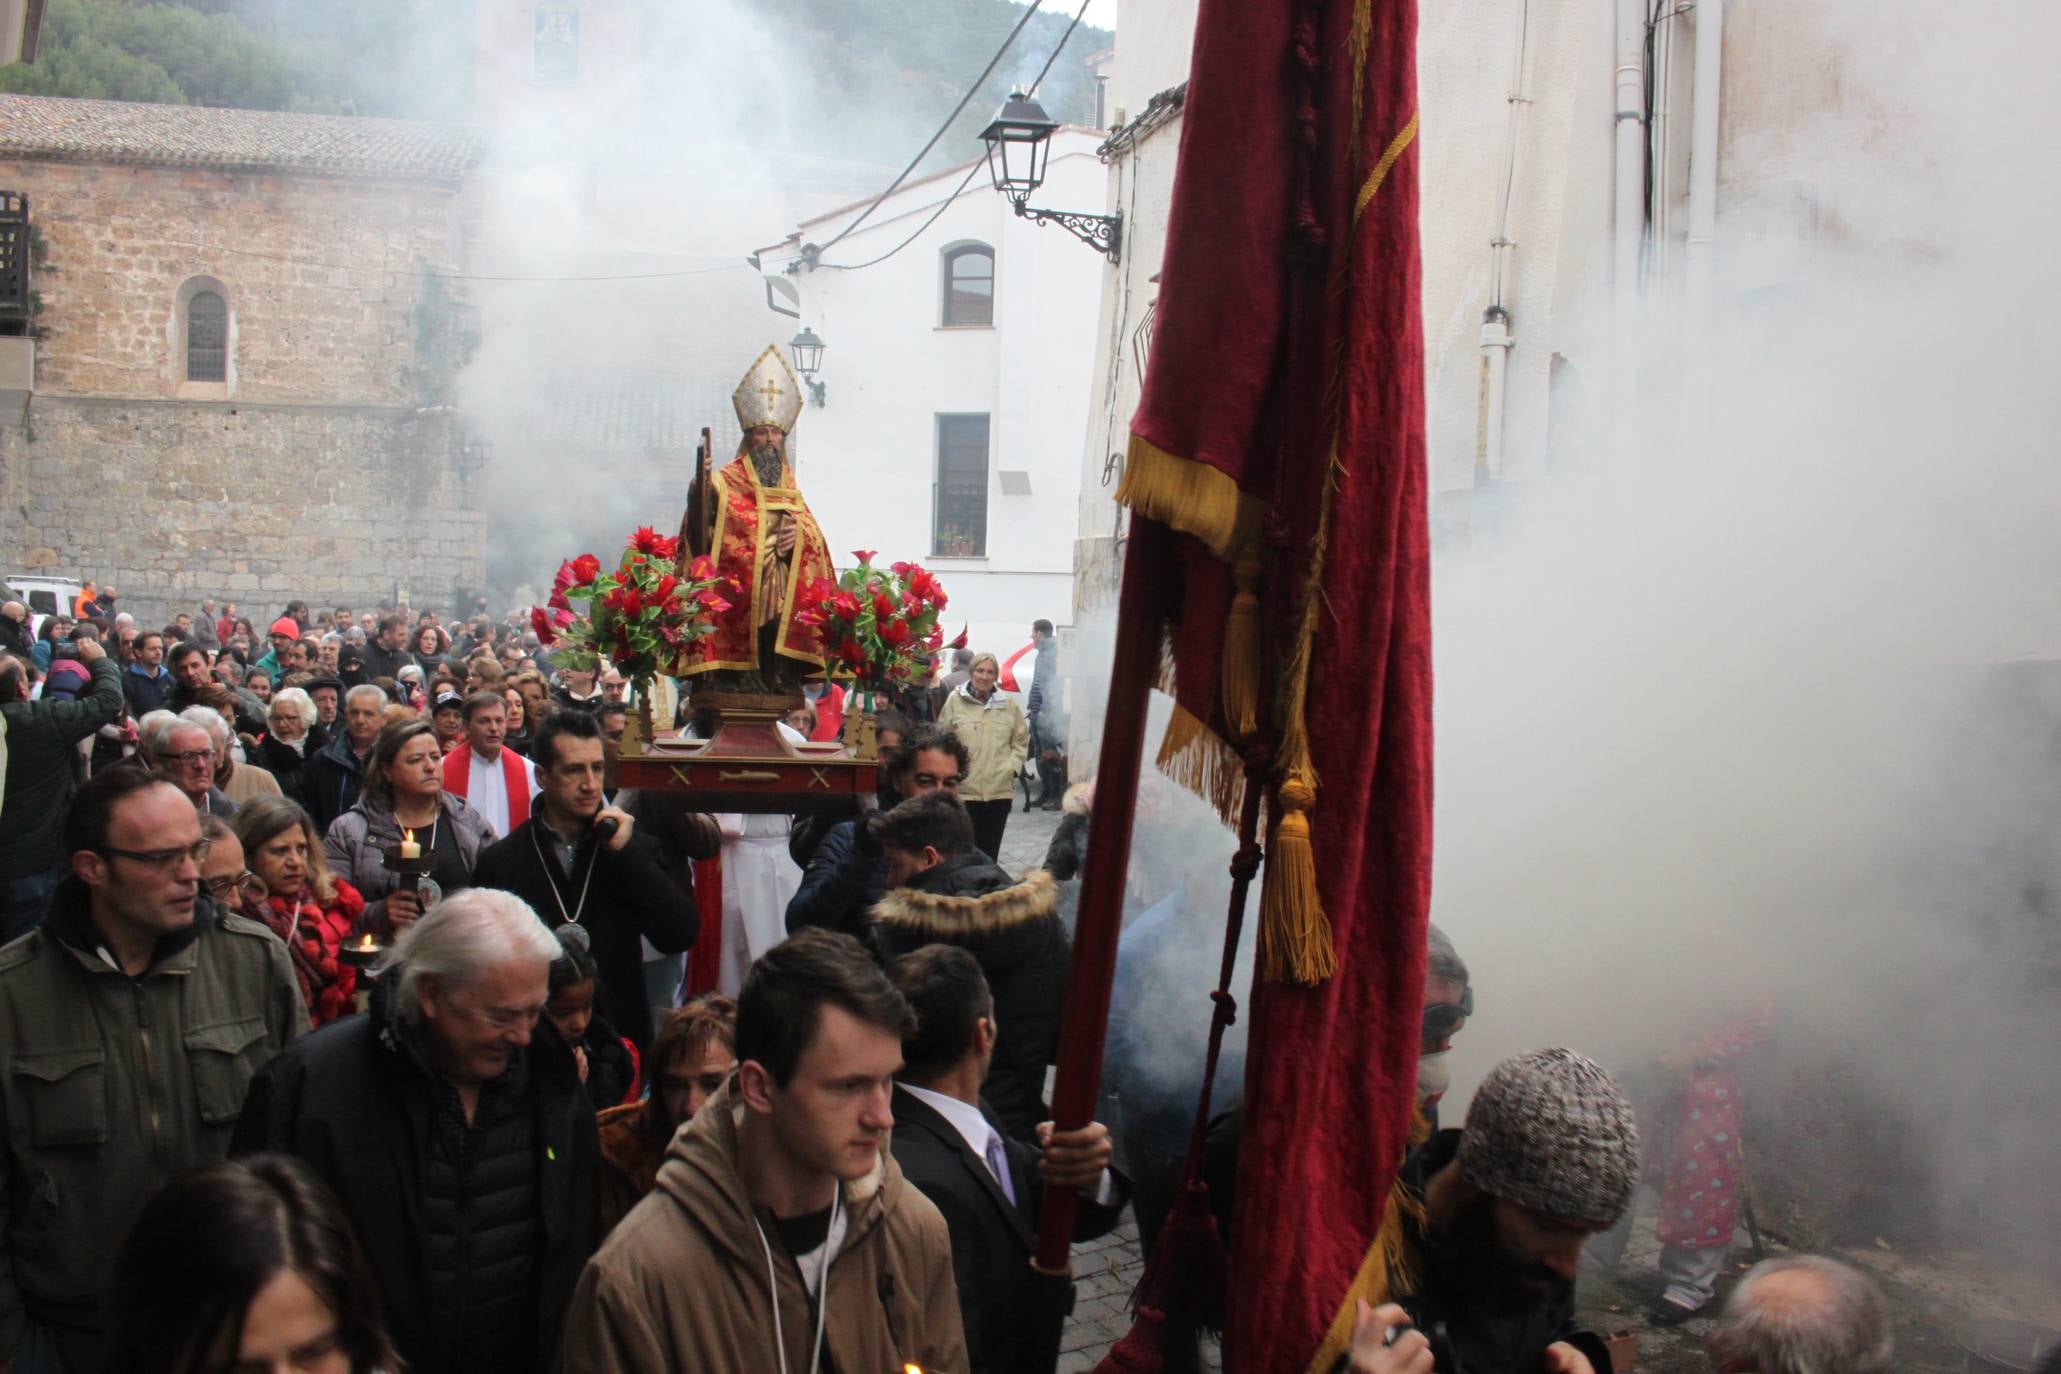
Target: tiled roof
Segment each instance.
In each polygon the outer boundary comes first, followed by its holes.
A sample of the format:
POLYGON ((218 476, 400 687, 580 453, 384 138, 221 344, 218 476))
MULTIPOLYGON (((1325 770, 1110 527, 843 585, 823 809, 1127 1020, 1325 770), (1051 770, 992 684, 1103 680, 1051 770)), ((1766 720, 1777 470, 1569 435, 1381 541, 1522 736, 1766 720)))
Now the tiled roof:
POLYGON ((301 171, 320 175, 459 179, 477 162, 485 147, 484 134, 468 126, 399 120, 0 94, 0 156, 117 164, 301 171))

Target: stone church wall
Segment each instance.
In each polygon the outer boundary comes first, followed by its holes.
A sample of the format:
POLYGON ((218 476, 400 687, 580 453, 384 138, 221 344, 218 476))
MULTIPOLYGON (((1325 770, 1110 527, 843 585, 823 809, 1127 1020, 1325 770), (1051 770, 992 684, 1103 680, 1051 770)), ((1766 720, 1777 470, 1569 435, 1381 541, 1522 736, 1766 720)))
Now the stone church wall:
POLYGON ((0 429, 0 564, 10 571, 50 569, 120 587, 122 605, 151 624, 206 597, 233 601, 259 625, 296 596, 316 605, 376 606, 404 588, 414 606, 448 610, 458 591, 483 585, 488 518, 471 507, 449 460, 453 417, 374 408, 237 405, 36 396, 25 429, 0 429))
POLYGON ((463 186, 453 182, 0 159, 0 185, 31 196, 37 380, 24 428, 0 428, 0 570, 45 571, 117 584, 125 607, 150 620, 174 602, 231 599, 258 621, 294 597, 368 607, 405 588, 416 605, 446 608, 456 591, 478 589, 485 574, 486 517, 470 512, 462 461, 466 437, 451 403, 451 381, 467 358, 473 324, 459 287, 421 275, 458 270, 463 254, 463 186), (187 378, 185 305, 196 290, 216 290, 228 300, 230 365, 222 382, 187 378))

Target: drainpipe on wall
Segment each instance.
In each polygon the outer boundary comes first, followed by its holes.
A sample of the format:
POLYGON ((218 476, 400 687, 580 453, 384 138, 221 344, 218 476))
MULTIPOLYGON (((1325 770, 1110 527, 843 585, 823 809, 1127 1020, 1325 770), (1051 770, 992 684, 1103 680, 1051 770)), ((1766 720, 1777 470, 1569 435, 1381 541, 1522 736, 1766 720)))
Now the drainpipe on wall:
POLYGON ((1615 461, 1629 461, 1636 441, 1635 407, 1637 398, 1639 266, 1644 227, 1644 153, 1646 138, 1643 98, 1643 45, 1645 21, 1641 0, 1616 0, 1615 137, 1613 267, 1613 436, 1615 461))
POLYGON ((1501 474, 1503 463, 1503 442, 1504 400, 1509 351, 1514 342, 1509 326, 1509 313, 1500 306, 1492 305, 1485 310, 1481 336, 1481 373, 1478 415, 1477 451, 1473 475, 1474 486, 1486 486, 1501 474))
POLYGON ((1711 360, 1714 348, 1715 227, 1724 11, 1724 0, 1697 0, 1688 195, 1688 224, 1686 242, 1688 412, 1689 434, 1701 433, 1710 408, 1711 360))
POLYGON ((1505 172, 1499 196, 1497 227, 1491 242, 1490 302, 1484 311, 1481 338, 1481 377, 1477 421, 1477 451, 1472 480, 1479 487, 1503 475, 1505 398, 1509 353, 1514 343, 1506 294, 1515 245, 1510 232, 1522 114, 1529 101, 1523 93, 1527 51, 1530 0, 1520 0, 1511 80, 1507 100, 1505 172))

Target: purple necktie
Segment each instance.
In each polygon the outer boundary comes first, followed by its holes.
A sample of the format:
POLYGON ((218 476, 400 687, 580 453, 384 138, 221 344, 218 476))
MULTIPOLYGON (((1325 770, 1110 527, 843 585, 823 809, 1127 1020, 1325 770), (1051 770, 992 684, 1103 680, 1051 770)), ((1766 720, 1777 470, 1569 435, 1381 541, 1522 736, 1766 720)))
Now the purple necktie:
POLYGON ((1005 1196, 1012 1206, 1017 1202, 1011 1178, 1007 1155, 1002 1136, 991 1130, 988 1141, 985 1158, 987 1166, 996 1179, 1005 1196))

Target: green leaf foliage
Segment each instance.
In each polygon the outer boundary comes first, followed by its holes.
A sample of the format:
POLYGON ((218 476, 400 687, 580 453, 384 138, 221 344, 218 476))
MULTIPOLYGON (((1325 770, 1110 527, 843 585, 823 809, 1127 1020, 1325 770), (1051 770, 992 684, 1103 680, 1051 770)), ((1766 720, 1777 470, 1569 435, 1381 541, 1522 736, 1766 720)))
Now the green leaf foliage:
MULTIPOLYGON (((0 68, 0 90, 46 95, 459 121, 471 117, 479 7, 513 0, 49 0, 39 61, 0 68)), ((763 31, 786 86, 745 100, 773 104, 794 119, 772 121, 764 136, 802 151, 892 165, 914 155, 1025 12, 1014 0, 728 0, 763 31)), ((931 169, 979 154, 978 135, 1012 87, 1029 83, 1065 34, 1078 0, 1046 0, 931 156, 931 169)), ((1114 42, 1111 32, 1083 25, 1067 39, 1040 91, 1048 112, 1063 122, 1093 123, 1096 86, 1085 59, 1114 42)), ((654 10, 645 23, 691 47, 697 31, 693 8, 654 10)), ((671 49, 663 43, 647 48, 647 61, 666 62, 671 49)), ((667 81, 646 83, 662 102, 667 81)), ((686 5, 686 0, 644 0, 654 6, 686 5)))
POLYGON ((38 62, 0 68, 0 89, 21 93, 260 109, 335 112, 343 110, 348 93, 333 60, 310 45, 276 40, 256 33, 232 14, 210 13, 182 4, 137 3, 132 0, 49 0, 38 62))

